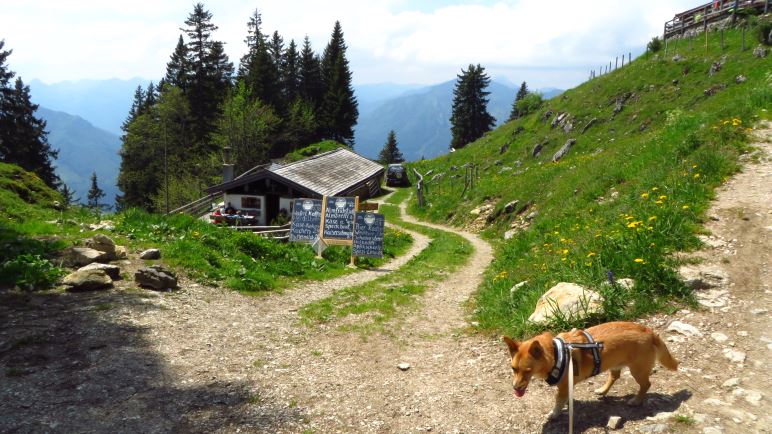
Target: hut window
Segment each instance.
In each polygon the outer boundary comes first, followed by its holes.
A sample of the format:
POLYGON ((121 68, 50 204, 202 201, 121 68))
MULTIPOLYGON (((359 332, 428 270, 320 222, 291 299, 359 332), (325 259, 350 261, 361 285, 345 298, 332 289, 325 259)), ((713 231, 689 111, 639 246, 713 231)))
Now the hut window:
POLYGON ((242 208, 253 209, 261 209, 261 201, 259 197, 258 197, 245 196, 241 198, 241 206, 242 208))

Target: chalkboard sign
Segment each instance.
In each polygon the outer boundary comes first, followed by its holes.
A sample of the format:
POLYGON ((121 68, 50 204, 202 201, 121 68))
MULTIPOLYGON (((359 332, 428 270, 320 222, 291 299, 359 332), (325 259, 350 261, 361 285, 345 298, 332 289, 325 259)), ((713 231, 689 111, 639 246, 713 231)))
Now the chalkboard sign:
POLYGON ((356 212, 356 224, 354 230, 354 234, 352 250, 352 255, 359 257, 383 257, 384 223, 384 215, 376 214, 369 212, 356 212))
POLYGON ((353 224, 355 208, 355 198, 345 197, 327 197, 323 234, 323 239, 352 240, 353 236, 353 224))
POLYGON ((290 241, 312 242, 318 238, 321 219, 322 201, 318 199, 295 199, 292 212, 290 235, 290 241))

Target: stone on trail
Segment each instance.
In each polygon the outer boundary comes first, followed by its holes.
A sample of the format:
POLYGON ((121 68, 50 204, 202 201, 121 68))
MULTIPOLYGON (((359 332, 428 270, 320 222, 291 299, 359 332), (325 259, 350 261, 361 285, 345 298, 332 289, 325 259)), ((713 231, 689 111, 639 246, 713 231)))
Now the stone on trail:
POLYGON ((611 416, 608 421, 607 426, 607 428, 614 430, 618 428, 619 428, 621 421, 621 417, 619 416, 611 416))
POLYGON ((85 246, 106 253, 103 259, 108 261, 116 259, 116 246, 112 239, 103 234, 96 234, 91 238, 85 240, 85 246))
POLYGON ((157 290, 175 289, 178 288, 178 283, 175 274, 161 265, 153 265, 149 267, 143 267, 136 271, 134 278, 138 285, 157 290))
POLYGON ((722 333, 718 332, 713 332, 715 333, 711 333, 711 338, 718 342, 724 342, 728 340, 728 336, 722 333))
POLYGON ((402 371, 406 371, 410 369, 411 367, 412 366, 408 363, 400 363, 396 366, 402 371))
POLYGON ((112 281, 105 271, 101 269, 93 268, 95 269, 79 270, 74 272, 64 277, 62 284, 69 286, 68 290, 73 291, 89 291, 102 289, 106 289, 112 286, 112 281))
POLYGON ((105 253, 88 247, 71 247, 66 249, 60 253, 59 258, 64 266, 69 267, 78 267, 87 265, 94 262, 97 262, 105 258, 105 253))
POLYGON ((639 432, 645 433, 656 434, 665 433, 669 431, 669 427, 667 424, 659 423, 660 424, 646 425, 639 428, 639 432))
POLYGON ((679 321, 673 321, 667 328, 666 330, 676 332, 688 337, 697 336, 702 336, 702 332, 701 332, 695 327, 687 323, 679 321))
POLYGON ((161 255, 161 253, 159 249, 155 248, 151 248, 144 251, 140 253, 139 258, 145 260, 149 260, 160 259, 161 255))
POLYGON ((120 277, 120 268, 116 265, 97 263, 92 263, 81 268, 77 271, 85 271, 95 269, 99 269, 104 270, 107 275, 113 280, 118 280, 120 277))
POLYGON ((731 361, 738 363, 742 363, 745 361, 746 355, 744 352, 730 349, 726 347, 723 351, 724 356, 731 361))
POLYGON ((117 245, 115 247, 115 259, 121 260, 123 259, 127 259, 128 257, 128 252, 125 246, 117 245))
POLYGON ((577 284, 565 282, 561 282, 554 286, 541 296, 537 303, 536 308, 529 318, 530 322, 548 322, 556 312, 556 309, 560 311, 560 314, 573 319, 583 318, 589 314, 600 312, 601 308, 601 297, 597 292, 587 289, 577 284))
POLYGON ((740 378, 734 377, 736 378, 731 378, 725 381, 722 385, 722 387, 727 388, 731 388, 739 386, 740 382, 740 378))
POLYGON ((726 272, 718 266, 712 265, 687 265, 679 268, 678 273, 686 285, 691 288, 696 290, 703 289, 708 289, 725 285, 728 280, 728 276, 726 272))

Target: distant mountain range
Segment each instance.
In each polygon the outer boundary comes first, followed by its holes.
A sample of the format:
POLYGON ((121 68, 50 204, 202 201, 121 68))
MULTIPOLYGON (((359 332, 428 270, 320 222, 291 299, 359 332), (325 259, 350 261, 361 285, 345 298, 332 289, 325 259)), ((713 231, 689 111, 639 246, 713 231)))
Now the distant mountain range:
POLYGON ((59 156, 55 162, 56 172, 60 177, 84 204, 87 200, 87 195, 91 185, 91 179, 92 172, 96 171, 98 184, 105 193, 102 203, 110 205, 114 204, 115 195, 119 193, 116 182, 120 164, 120 140, 118 136, 110 132, 97 128, 81 117, 58 111, 51 110, 41 106, 36 114, 46 121, 49 141, 54 149, 59 149, 59 156))
POLYGON ((134 78, 127 80, 114 79, 104 80, 89 80, 65 81, 53 84, 47 84, 37 80, 32 80, 29 84, 31 92, 31 98, 33 102, 49 109, 77 115, 88 121, 94 126, 117 135, 122 134, 120 127, 127 116, 133 100, 134 93, 138 85, 146 88, 150 81, 139 78, 134 78))
MULTIPOLYGON (((389 131, 394 129, 399 147, 407 161, 417 160, 423 157, 429 159, 448 152, 451 139, 450 120, 455 79, 437 85, 406 90, 403 94, 382 101, 369 111, 360 111, 359 121, 355 129, 355 150, 366 157, 376 159, 384 144, 389 131)), ((500 125, 508 119, 516 92, 516 88, 492 80, 487 90, 490 92, 488 110, 496 120, 496 126, 500 125)), ((546 99, 560 94, 563 90, 552 88, 539 89, 546 99)))
MULTIPOLYGON (((82 201, 86 200, 92 171, 96 170, 100 187, 106 192, 105 202, 112 205, 118 190, 115 184, 120 164, 120 126, 126 118, 137 86, 147 87, 149 80, 135 78, 128 80, 83 80, 47 84, 37 80, 30 81, 32 101, 41 106, 38 113, 48 124, 49 140, 53 147, 60 150, 59 158, 56 162, 57 172, 82 201)), ((433 157, 447 152, 450 141, 450 116, 455 79, 437 85, 429 86, 410 84, 380 83, 355 86, 360 115, 355 131, 355 151, 374 160, 385 143, 389 130, 395 130, 400 148, 407 160, 433 157)), ((489 87, 489 112, 496 118, 498 126, 508 118, 516 87, 493 80, 489 87)), ((547 98, 560 94, 561 89, 547 88, 538 90, 547 98)))

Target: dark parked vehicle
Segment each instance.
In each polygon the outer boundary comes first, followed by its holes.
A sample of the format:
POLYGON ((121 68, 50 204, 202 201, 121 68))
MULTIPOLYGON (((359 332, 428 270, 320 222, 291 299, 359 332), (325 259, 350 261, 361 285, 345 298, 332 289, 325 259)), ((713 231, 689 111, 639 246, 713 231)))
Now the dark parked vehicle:
POLYGON ((408 178, 407 169, 401 164, 390 164, 386 171, 386 186, 406 186, 411 185, 408 178))

